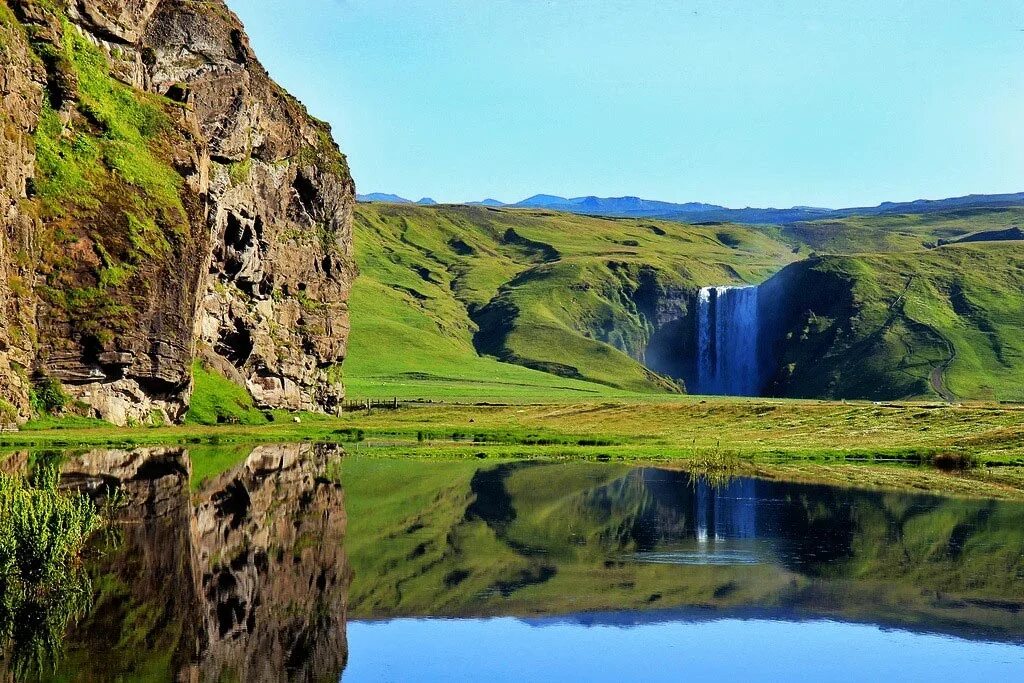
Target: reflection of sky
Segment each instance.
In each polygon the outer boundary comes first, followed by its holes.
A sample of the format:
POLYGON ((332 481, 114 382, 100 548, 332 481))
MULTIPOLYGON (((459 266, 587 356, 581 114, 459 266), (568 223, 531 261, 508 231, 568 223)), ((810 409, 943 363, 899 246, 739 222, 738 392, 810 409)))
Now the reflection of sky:
POLYGON ((739 680, 902 681, 945 681, 1016 680, 1024 666, 1024 647, 828 621, 787 621, 724 619, 713 621, 672 621, 631 626, 588 626, 557 619, 526 622, 513 618, 451 620, 435 619, 400 619, 382 622, 349 622, 348 627, 349 659, 343 681, 622 681, 739 680))

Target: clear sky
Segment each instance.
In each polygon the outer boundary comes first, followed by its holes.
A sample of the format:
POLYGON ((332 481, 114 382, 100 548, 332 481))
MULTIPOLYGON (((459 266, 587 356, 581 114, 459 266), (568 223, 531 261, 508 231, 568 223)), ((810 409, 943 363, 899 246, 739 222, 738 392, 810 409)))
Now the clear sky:
POLYGON ((734 206, 852 206, 896 200, 1024 190, 1024 3, 1019 0, 840 0, 561 0, 227 0, 245 22, 256 51, 273 76, 321 118, 328 120, 349 159, 359 192, 392 192, 414 199, 427 195, 444 202, 494 198, 512 202, 538 192, 564 195, 637 196, 673 201, 705 201, 734 206))

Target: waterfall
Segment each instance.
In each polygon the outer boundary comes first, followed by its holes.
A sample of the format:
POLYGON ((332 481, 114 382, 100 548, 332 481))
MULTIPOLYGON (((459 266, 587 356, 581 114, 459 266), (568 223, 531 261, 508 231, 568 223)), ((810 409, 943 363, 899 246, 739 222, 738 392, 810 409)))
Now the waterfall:
POLYGON ((714 395, 756 396, 760 393, 762 381, 759 354, 758 286, 719 286, 701 288, 697 301, 697 365, 695 393, 714 395))

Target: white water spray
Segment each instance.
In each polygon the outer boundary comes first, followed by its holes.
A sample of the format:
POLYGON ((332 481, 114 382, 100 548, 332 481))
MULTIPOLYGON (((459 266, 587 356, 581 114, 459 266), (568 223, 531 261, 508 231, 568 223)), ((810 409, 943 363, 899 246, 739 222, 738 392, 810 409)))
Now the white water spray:
POLYGON ((697 369, 695 393, 718 395, 757 396, 762 388, 761 372, 759 360, 759 306, 758 287, 720 286, 701 288, 697 302, 697 369))

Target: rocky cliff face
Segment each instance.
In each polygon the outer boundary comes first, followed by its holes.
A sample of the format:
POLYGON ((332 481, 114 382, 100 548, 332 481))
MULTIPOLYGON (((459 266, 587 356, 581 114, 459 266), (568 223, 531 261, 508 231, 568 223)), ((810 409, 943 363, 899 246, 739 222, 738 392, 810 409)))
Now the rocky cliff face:
POLYGON ((7 5, 0 2, 0 94, 3 104, 0 110, 0 157, 3 161, 0 167, 0 422, 11 421, 28 413, 28 375, 26 371, 33 364, 33 343, 35 298, 31 294, 34 255, 32 216, 25 206, 29 180, 35 173, 32 132, 38 117, 44 72, 29 47, 26 34, 7 5))
POLYGON ((7 0, 0 4, 0 48, 3 134, 0 149, 7 159, 1 180, 0 285, 0 413, 27 415, 31 383, 52 376, 93 414, 116 422, 179 419, 188 406, 193 361, 198 357, 249 389, 262 407, 331 410, 342 397, 339 366, 345 355, 348 330, 347 297, 354 270, 351 252, 351 215, 355 192, 346 163, 327 128, 271 80, 253 54, 240 23, 220 0, 199 4, 182 0, 7 0))

